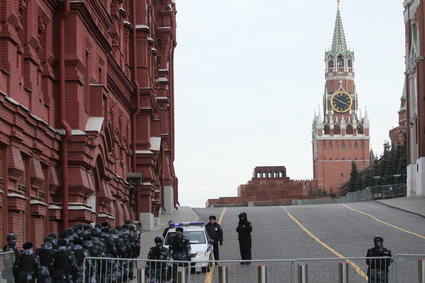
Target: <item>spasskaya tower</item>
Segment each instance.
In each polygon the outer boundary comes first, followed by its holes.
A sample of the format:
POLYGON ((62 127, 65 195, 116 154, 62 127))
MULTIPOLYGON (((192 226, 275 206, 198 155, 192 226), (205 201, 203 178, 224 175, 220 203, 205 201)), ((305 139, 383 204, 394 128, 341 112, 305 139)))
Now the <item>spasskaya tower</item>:
POLYGON ((354 80, 355 76, 354 68, 355 62, 354 52, 348 49, 344 32, 338 0, 338 5, 331 49, 325 52, 325 76, 326 82, 323 97, 323 106, 314 117, 312 134, 314 179, 317 183, 317 188, 338 194, 340 186, 349 180, 353 160, 360 171, 370 166, 369 131, 369 119, 366 110, 363 116, 358 106, 358 97, 354 80))

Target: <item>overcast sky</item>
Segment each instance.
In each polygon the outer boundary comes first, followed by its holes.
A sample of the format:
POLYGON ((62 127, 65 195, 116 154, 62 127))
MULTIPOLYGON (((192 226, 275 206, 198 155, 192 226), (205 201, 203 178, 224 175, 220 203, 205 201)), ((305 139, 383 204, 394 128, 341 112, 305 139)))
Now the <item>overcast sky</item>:
MULTIPOLYGON (((179 200, 181 205, 203 207, 208 199, 223 196, 237 196, 237 186, 249 182, 255 166, 286 166, 288 176, 292 179, 311 179, 313 175, 311 135, 314 112, 321 103, 325 84, 324 73, 325 68, 324 53, 331 45, 336 15, 336 0, 177 0, 177 46, 175 52, 175 127, 176 145, 175 168, 179 183, 179 200)), ((404 41, 403 0, 341 0, 341 12, 348 46, 355 51, 356 84, 360 109, 367 107, 371 126, 371 144, 374 152, 380 154, 384 141, 389 140, 388 131, 397 125, 399 110, 404 78, 404 41)))

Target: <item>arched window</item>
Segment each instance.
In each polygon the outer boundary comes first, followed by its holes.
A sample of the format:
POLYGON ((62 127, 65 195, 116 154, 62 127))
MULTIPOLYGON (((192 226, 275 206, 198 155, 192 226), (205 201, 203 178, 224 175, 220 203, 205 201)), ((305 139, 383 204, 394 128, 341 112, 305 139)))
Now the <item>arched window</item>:
POLYGON ((332 149, 332 143, 329 143, 328 148, 331 149, 332 149))
POLYGON ((345 148, 345 144, 344 141, 341 145, 342 148, 345 148))
POLYGON ((352 61, 350 58, 347 63, 348 67, 351 68, 352 66, 352 61))
POLYGON ((334 59, 331 55, 328 59, 328 67, 330 68, 334 67, 334 59))
POLYGON ((337 61, 337 67, 344 67, 344 59, 342 55, 339 55, 337 61))
POLYGON ((354 145, 354 148, 358 148, 358 144, 356 142, 354 145))
POLYGON ((340 128, 339 124, 336 124, 334 127, 334 135, 340 135, 341 133, 341 126, 340 128))

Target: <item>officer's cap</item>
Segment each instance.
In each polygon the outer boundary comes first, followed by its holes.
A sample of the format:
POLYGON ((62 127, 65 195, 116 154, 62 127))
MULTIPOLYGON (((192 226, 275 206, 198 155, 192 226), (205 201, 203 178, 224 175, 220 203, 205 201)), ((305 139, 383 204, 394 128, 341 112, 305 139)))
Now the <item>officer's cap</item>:
POLYGON ((23 249, 31 249, 33 246, 32 242, 27 242, 23 244, 23 249))
POLYGON ((177 231, 183 232, 184 231, 182 227, 177 227, 176 230, 177 231))

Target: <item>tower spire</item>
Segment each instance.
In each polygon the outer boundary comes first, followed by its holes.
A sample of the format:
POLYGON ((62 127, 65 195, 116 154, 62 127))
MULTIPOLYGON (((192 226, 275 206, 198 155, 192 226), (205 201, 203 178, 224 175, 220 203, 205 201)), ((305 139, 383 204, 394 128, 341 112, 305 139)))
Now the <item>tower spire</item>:
POLYGON ((337 0, 337 10, 340 10, 340 0, 337 0))
POLYGON ((340 9, 340 0, 337 0, 337 12, 334 30, 332 44, 332 53, 335 53, 334 54, 343 52, 347 51, 347 47, 345 35, 341 16, 340 9))

